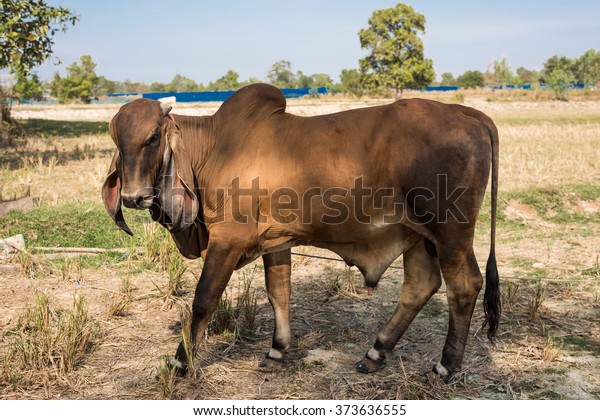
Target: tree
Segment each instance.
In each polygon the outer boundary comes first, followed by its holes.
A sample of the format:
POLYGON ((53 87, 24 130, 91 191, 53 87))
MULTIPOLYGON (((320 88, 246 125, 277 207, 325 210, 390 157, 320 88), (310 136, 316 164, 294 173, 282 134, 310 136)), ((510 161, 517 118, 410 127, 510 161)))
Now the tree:
POLYGON ((332 88, 333 86, 333 81, 329 75, 322 73, 316 73, 311 76, 313 80, 313 84, 309 87, 315 88, 324 87, 328 88, 332 88))
POLYGON ((573 67, 574 65, 573 60, 565 56, 555 55, 547 59, 543 66, 543 69, 540 76, 540 81, 543 83, 548 83, 548 79, 550 75, 554 70, 559 69, 569 73, 573 74, 573 67))
POLYGON ((305 75, 302 71, 298 70, 296 74, 295 79, 295 87, 298 88, 309 88, 313 86, 314 84, 314 78, 311 76, 305 75))
POLYGON ((252 76, 249 76, 247 80, 240 83, 240 87, 242 86, 246 86, 252 84, 259 83, 262 81, 256 77, 252 76))
POLYGON ((19 100, 41 100, 43 96, 43 89, 41 83, 37 74, 33 73, 28 77, 21 76, 16 83, 13 88, 13 94, 16 95, 19 100))
POLYGON ((166 86, 168 86, 164 83, 158 82, 154 82, 148 87, 149 92, 167 92, 166 86))
POLYGON ((596 51, 595 49, 588 49, 576 60, 573 66, 574 71, 577 82, 593 86, 600 80, 600 51, 596 51))
POLYGON ((341 90, 343 92, 347 92, 359 97, 363 96, 364 89, 361 83, 361 76, 359 70, 355 69, 343 69, 340 74, 341 90))
POLYGON ((53 37, 60 29, 64 33, 70 24, 74 25, 79 17, 66 8, 49 6, 42 0, 19 1, 15 0, 3 0, 0 21, 0 32, 2 36, 0 40, 0 69, 9 68, 12 72, 27 76, 32 68, 43 63, 52 53, 53 37))
POLYGON ((294 87, 295 79, 294 74, 291 69, 291 62, 286 60, 280 60, 272 65, 271 70, 267 73, 267 77, 270 82, 274 85, 280 88, 290 88, 294 87))
POLYGON ((95 89, 94 96, 103 96, 112 93, 123 93, 118 90, 118 83, 107 79, 103 76, 99 76, 97 79, 95 89))
POLYGON ((403 90, 409 88, 417 89, 422 88, 433 81, 435 77, 432 60, 424 58, 423 43, 419 36, 419 32, 425 33, 425 16, 417 12, 410 6, 400 3, 393 8, 383 9, 374 11, 368 22, 369 28, 360 30, 359 35, 361 47, 370 51, 368 56, 363 58, 359 61, 363 83, 370 88, 394 88, 397 97, 402 94, 403 90))
POLYGON ((548 85, 549 88, 554 92, 557 99, 566 100, 567 98, 567 90, 571 84, 575 82, 576 78, 573 72, 574 65, 574 61, 564 56, 558 56, 556 55, 549 58, 544 64, 544 68, 541 74, 540 80, 548 85))
POLYGON ((519 67, 516 71, 516 74, 519 80, 519 83, 529 83, 529 84, 538 82, 540 75, 538 71, 534 70, 530 70, 523 67, 519 67))
POLYGON ((492 71, 488 71, 489 82, 496 85, 503 85, 510 84, 514 83, 515 79, 510 66, 506 57, 504 57, 500 60, 494 59, 490 66, 492 71))
POLYGON ((165 92, 181 92, 198 91, 199 87, 197 83, 193 80, 187 77, 177 73, 173 78, 170 83, 165 86, 165 92))
POLYGON ((461 75, 457 79, 456 83, 462 88, 468 89, 469 88, 484 87, 484 76, 482 72, 475 70, 469 70, 471 71, 466 71, 461 75))
POLYGON ((240 86, 240 82, 238 81, 239 75, 238 73, 232 70, 228 70, 226 74, 220 78, 213 82, 210 82, 208 86, 208 90, 221 91, 229 91, 238 89, 240 86))
POLYGON ((79 62, 75 62, 66 67, 67 76, 63 78, 56 72, 54 78, 51 84, 51 93, 62 103, 77 101, 87 104, 95 97, 99 96, 99 79, 95 72, 96 65, 89 54, 80 57, 79 62))
POLYGON ((573 74, 570 70, 558 67, 550 72, 546 77, 546 83, 555 94, 556 98, 562 100, 567 100, 567 91, 571 84, 575 82, 575 78, 573 74))
POLYGON ((149 91, 150 87, 140 82, 134 82, 128 79, 124 80, 126 81, 121 82, 117 82, 115 88, 114 93, 141 93, 149 91))
POLYGON ((441 85, 444 86, 451 86, 456 85, 457 82, 455 78, 451 72, 446 72, 441 74, 441 85))
MULTIPOLYGON (((74 25, 79 17, 66 8, 49 6, 42 0, 21 1, 17 0, 2 0, 0 19, 0 69, 8 69, 11 73, 16 74, 18 78, 27 77, 32 68, 43 63, 52 54, 53 38, 57 31, 65 32, 70 24, 74 25)), ((3 89, 0 85, 0 140, 3 136, 5 120, 13 128, 15 124, 10 115, 10 109, 5 103, 3 89)))

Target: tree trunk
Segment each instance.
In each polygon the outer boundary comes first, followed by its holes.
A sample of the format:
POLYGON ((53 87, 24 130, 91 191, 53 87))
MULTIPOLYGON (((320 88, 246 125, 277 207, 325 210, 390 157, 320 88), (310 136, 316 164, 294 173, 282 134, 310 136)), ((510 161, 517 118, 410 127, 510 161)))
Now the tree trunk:
POLYGON ((403 88, 395 87, 395 100, 401 99, 403 94, 403 88))
POLYGON ((5 139, 5 129, 4 125, 5 117, 5 112, 9 115, 9 111, 5 111, 5 100, 4 90, 0 85, 0 145, 4 143, 5 139))

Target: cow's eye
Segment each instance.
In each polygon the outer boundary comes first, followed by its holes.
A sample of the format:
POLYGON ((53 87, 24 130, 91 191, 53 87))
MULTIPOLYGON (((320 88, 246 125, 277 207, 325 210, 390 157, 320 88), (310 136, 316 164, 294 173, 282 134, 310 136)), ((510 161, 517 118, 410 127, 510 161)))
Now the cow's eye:
POLYGON ((154 146, 158 144, 160 139, 160 132, 158 129, 157 131, 150 135, 146 141, 145 144, 147 146, 154 146))

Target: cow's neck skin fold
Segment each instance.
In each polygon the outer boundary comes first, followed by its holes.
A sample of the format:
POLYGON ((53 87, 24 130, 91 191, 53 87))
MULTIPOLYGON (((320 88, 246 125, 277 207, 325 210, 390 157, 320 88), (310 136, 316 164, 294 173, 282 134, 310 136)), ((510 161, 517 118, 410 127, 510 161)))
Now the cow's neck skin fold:
POLYGON ((175 122, 179 127, 180 135, 184 145, 185 149, 192 161, 192 167, 195 174, 200 174, 214 147, 215 131, 214 117, 210 116, 190 116, 174 115, 175 122))

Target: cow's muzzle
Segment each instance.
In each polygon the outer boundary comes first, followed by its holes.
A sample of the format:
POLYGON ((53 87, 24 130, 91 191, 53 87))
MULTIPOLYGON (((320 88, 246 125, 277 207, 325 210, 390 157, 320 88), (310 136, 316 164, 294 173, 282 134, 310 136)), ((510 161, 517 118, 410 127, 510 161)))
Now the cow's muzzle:
POLYGON ((128 208, 143 210, 150 209, 154 203, 156 196, 153 189, 145 189, 135 194, 126 194, 122 193, 121 197, 123 205, 128 208))

